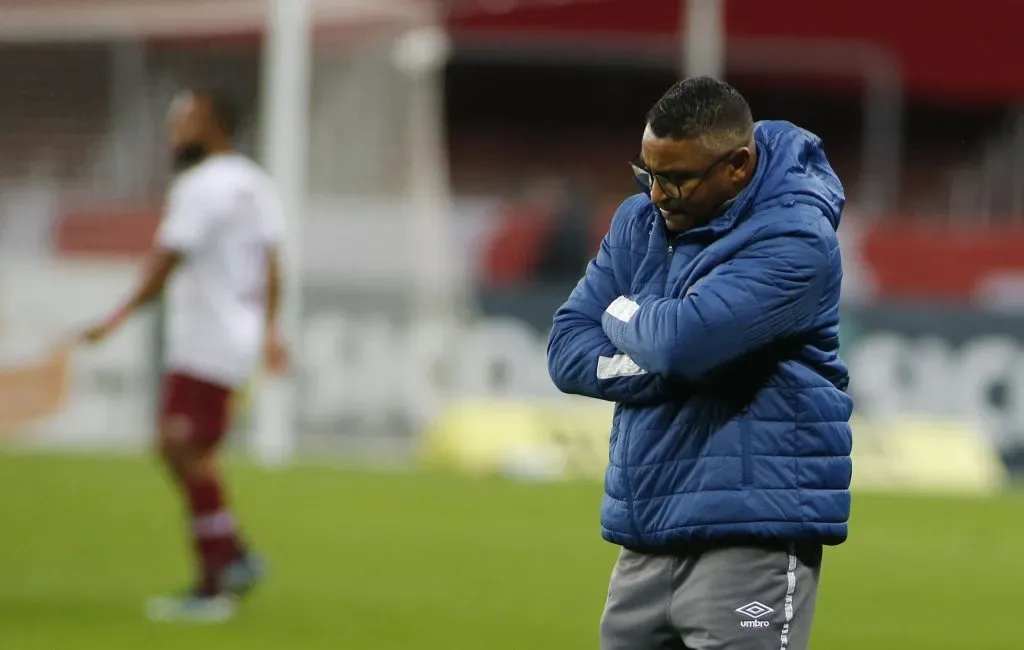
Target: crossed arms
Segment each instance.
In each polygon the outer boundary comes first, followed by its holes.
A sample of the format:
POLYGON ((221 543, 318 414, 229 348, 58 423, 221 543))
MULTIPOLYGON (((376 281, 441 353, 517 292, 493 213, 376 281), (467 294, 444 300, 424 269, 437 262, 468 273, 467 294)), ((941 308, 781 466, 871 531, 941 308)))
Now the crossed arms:
POLYGON ((614 250, 629 247, 616 223, 602 242, 600 251, 564 305, 556 313, 548 344, 549 374, 560 391, 636 406, 656 404, 680 399, 680 383, 698 382, 717 369, 777 340, 804 331, 811 325, 827 285, 832 253, 825 239, 812 230, 793 227, 772 227, 751 238, 752 243, 700 280, 683 298, 622 295, 629 285, 628 269, 616 268, 614 250))

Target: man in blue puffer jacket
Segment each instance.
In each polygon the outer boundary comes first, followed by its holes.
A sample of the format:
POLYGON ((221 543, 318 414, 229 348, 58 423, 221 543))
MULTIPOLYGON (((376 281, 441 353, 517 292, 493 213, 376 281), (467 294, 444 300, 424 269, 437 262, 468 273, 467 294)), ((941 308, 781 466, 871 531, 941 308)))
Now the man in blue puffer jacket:
POLYGON ((851 440, 847 369, 838 356, 839 301, 842 270, 836 230, 845 200, 842 185, 828 163, 819 138, 787 122, 753 122, 747 101, 728 84, 702 76, 677 83, 651 108, 634 172, 645 191, 624 201, 597 255, 565 304, 556 312, 548 347, 549 373, 561 391, 616 402, 601 517, 604 539, 621 546, 601 624, 601 649, 802 650, 808 645, 823 547, 845 541, 850 508, 851 440))

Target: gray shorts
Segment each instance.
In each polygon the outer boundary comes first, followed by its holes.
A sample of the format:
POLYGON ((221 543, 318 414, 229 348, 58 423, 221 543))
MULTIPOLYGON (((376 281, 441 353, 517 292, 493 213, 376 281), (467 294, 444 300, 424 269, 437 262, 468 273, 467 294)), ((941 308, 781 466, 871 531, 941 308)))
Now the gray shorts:
POLYGON ((809 554, 791 547, 774 550, 768 547, 726 546, 688 555, 648 555, 622 549, 612 573, 606 606, 601 621, 600 650, 807 650, 820 572, 820 547, 809 554))

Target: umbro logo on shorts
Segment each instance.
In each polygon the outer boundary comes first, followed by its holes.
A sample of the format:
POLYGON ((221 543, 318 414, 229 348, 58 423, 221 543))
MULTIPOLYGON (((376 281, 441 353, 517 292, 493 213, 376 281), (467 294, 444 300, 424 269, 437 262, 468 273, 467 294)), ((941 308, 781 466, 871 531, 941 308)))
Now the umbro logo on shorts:
POLYGON ((774 609, 757 601, 753 601, 734 610, 752 620, 741 620, 740 626, 746 628, 763 628, 770 627, 771 623, 766 620, 759 620, 763 617, 774 612, 774 609))

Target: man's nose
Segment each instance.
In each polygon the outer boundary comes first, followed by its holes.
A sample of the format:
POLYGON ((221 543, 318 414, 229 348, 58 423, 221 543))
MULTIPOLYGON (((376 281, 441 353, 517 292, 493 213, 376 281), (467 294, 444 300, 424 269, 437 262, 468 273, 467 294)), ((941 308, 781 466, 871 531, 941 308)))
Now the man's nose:
POLYGON ((669 198, 662 189, 660 183, 653 179, 651 186, 650 196, 653 203, 658 204, 665 201, 669 198))

